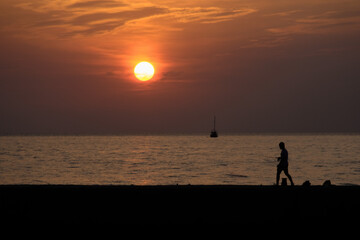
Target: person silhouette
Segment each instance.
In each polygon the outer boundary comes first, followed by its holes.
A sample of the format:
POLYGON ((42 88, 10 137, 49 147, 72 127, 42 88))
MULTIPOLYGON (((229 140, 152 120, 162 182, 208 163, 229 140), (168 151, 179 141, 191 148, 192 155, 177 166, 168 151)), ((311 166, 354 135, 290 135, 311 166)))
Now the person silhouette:
POLYGON ((288 152, 285 147, 285 143, 284 142, 280 142, 279 145, 280 150, 281 148, 281 155, 282 156, 278 157, 279 164, 277 165, 276 184, 278 187, 281 172, 284 171, 285 175, 287 176, 291 183, 291 186, 294 186, 294 184, 291 176, 288 171, 288 152))

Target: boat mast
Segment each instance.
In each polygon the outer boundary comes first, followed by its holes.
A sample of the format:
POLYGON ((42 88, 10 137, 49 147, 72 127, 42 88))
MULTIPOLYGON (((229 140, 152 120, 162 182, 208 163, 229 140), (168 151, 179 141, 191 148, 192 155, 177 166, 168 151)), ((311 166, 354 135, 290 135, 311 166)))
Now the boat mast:
POLYGON ((214 138, 218 137, 218 135, 216 131, 216 117, 214 114, 214 127, 210 134, 210 137, 214 138))
POLYGON ((214 114, 214 128, 213 128, 215 132, 216 130, 215 131, 216 120, 216 116, 214 114))

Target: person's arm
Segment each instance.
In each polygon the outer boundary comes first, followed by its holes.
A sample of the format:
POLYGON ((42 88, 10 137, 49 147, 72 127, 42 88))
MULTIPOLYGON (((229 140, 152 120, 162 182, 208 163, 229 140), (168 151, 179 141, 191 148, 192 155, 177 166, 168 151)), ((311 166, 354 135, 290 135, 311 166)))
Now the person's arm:
POLYGON ((278 161, 282 161, 280 160, 286 161, 286 155, 284 151, 281 151, 281 154, 279 158, 278 156, 278 161))

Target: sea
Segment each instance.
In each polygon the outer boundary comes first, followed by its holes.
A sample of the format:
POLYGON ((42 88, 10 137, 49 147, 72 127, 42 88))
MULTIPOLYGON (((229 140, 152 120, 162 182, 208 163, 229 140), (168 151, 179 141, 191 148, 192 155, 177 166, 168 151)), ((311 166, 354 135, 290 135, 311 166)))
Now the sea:
MULTIPOLYGON (((336 185, 360 185, 360 134, 233 134, 221 135, 217 138, 211 138, 205 135, 130 135, 108 136, 0 136, 0 184, 60 184, 83 185, 213 185, 274 185, 276 178, 277 157, 280 155, 279 142, 284 141, 289 154, 289 172, 297 186, 308 180, 313 185, 320 185, 327 180, 336 185)), ((280 177, 285 178, 284 172, 280 177)))

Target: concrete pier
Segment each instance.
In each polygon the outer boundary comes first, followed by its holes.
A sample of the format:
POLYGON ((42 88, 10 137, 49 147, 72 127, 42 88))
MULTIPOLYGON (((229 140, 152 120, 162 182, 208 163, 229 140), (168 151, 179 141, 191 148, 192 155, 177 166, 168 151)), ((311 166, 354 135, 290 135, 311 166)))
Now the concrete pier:
POLYGON ((327 222, 333 224, 351 222, 358 218, 360 211, 360 186, 294 186, 249 186, 227 185, 136 186, 62 185, 0 185, 0 200, 1 222, 11 224, 47 224, 120 223, 149 224, 230 223, 271 224, 280 222, 291 223, 322 223, 327 222))

